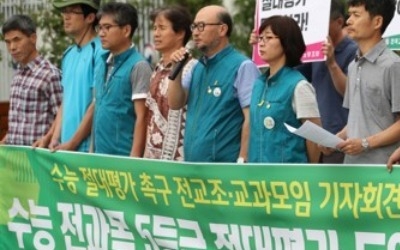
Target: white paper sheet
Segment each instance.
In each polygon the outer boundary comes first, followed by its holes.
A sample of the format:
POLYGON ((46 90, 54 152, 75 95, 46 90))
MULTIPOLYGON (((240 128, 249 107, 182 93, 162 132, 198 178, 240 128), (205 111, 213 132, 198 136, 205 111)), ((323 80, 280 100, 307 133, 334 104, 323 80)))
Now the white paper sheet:
POLYGON ((284 124, 289 131, 290 132, 302 137, 313 142, 323 146, 332 148, 336 148, 337 144, 338 144, 343 141, 342 139, 333 134, 319 126, 309 121, 304 122, 302 126, 297 129, 285 123, 286 124, 284 124))

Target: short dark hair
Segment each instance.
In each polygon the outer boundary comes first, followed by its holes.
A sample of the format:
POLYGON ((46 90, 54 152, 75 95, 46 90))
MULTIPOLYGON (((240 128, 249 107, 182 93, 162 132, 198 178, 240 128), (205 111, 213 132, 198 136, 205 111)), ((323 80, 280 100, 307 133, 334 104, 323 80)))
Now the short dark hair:
POLYGON ((175 5, 173 6, 168 6, 160 8, 155 10, 150 14, 150 18, 153 23, 157 17, 161 15, 165 17, 168 21, 170 21, 172 25, 172 29, 173 29, 175 33, 182 31, 186 32, 185 33, 183 41, 185 45, 189 40, 192 34, 190 26, 191 26, 192 21, 192 17, 188 10, 184 7, 175 5))
POLYGON ((217 14, 217 17, 221 23, 226 24, 228 28, 226 36, 229 37, 230 37, 231 34, 233 29, 233 23, 231 15, 225 10, 221 11, 217 14))
POLYGON ((97 10, 91 6, 90 6, 86 4, 80 4, 84 17, 85 19, 88 15, 93 14, 95 15, 95 19, 93 23, 92 22, 92 26, 93 28, 97 26, 99 20, 96 15, 97 14, 97 10))
POLYGON ((265 19, 259 28, 259 34, 261 34, 266 28, 270 27, 271 31, 277 36, 281 43, 284 53, 286 57, 286 61, 285 65, 291 67, 296 66, 301 63, 301 58, 306 49, 306 46, 299 26, 296 21, 292 18, 287 16, 276 15, 265 19))
POLYGON ((129 25, 131 26, 131 30, 130 37, 132 38, 134 33, 138 27, 138 15, 137 10, 135 7, 128 3, 114 2, 109 2, 101 7, 96 17, 100 20, 103 15, 108 15, 113 16, 114 21, 119 25, 122 26, 129 25))
POLYGON ((10 17, 10 18, 6 20, 2 27, 2 33, 4 36, 7 32, 12 31, 19 31, 26 35, 27 36, 31 36, 31 35, 36 33, 36 26, 35 22, 28 16, 26 15, 22 15, 18 14, 20 15, 14 15, 10 17))
POLYGON ((345 6, 343 2, 344 1, 338 0, 331 0, 331 4, 330 17, 331 20, 335 20, 339 18, 345 18, 346 15, 345 10, 345 6))
POLYGON ((347 5, 352 7, 359 6, 364 6, 366 11, 370 14, 371 17, 380 16, 382 16, 383 20, 382 26, 381 29, 381 33, 382 35, 385 31, 387 27, 393 18, 395 12, 396 6, 396 0, 349 0, 347 5))

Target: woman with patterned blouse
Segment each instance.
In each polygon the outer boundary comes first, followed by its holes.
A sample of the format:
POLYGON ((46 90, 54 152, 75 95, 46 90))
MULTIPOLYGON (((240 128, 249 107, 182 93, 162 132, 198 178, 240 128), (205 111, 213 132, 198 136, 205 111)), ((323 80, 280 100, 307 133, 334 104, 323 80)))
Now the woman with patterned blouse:
MULTIPOLYGON (((185 8, 176 6, 172 6, 158 9, 152 13, 154 45, 156 50, 161 53, 161 58, 156 66, 150 81, 150 90, 146 101, 146 105, 149 109, 147 123, 147 134, 144 158, 175 160, 183 160, 183 136, 185 108, 178 110, 171 110, 168 105, 167 94, 169 81, 168 76, 172 69, 172 65, 170 56, 173 52, 182 47, 187 43, 191 36, 190 26, 192 21, 189 13, 185 8)), ((192 60, 183 68, 183 73, 188 72, 193 64, 192 60)))

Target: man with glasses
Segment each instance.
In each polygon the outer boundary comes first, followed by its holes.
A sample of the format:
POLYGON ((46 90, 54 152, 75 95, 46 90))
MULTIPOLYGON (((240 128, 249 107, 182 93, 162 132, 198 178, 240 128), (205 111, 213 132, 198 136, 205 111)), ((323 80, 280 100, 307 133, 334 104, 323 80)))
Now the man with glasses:
MULTIPOLYGON (((259 73, 258 69, 252 61, 238 52, 230 45, 229 38, 233 28, 232 19, 227 10, 220 6, 211 5, 203 8, 198 12, 192 25, 193 38, 195 45, 203 54, 199 64, 194 66, 193 71, 183 79, 180 73, 175 80, 171 82, 168 97, 169 104, 172 109, 180 109, 187 103, 187 114, 184 141, 184 149, 185 161, 220 162, 245 162, 247 157, 249 126, 249 108, 252 86, 259 73)), ((181 61, 184 57, 185 49, 182 49, 173 54, 174 61, 181 61)))
POLYGON ((104 5, 100 10, 98 14, 99 24, 96 29, 98 32, 103 48, 110 51, 103 55, 99 65, 96 69, 95 83, 96 93, 95 100, 94 127, 94 149, 96 153, 138 157, 143 157, 145 143, 146 129, 146 124, 145 119, 147 110, 145 102, 149 88, 150 79, 152 71, 148 63, 141 54, 138 53, 135 47, 132 43, 132 37, 138 26, 138 18, 137 11, 131 4, 112 2, 104 5))
POLYGON ((100 60, 100 56, 103 52, 100 42, 95 31, 95 27, 98 21, 96 17, 96 13, 99 7, 100 0, 56 0, 53 4, 55 8, 61 12, 65 31, 68 35, 72 37, 75 43, 68 48, 64 53, 61 65, 62 73, 63 99, 62 105, 60 106, 54 126, 54 130, 49 131, 43 138, 35 143, 34 146, 44 147, 48 147, 52 150, 75 150, 88 153, 90 144, 91 123, 93 114, 93 107, 92 103, 93 95, 93 80, 95 64, 100 60))

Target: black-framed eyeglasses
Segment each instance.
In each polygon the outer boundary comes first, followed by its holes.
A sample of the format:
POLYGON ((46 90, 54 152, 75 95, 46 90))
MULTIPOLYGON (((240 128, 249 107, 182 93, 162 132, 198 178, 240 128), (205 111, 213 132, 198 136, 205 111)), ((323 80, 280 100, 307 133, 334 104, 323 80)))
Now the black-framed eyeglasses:
POLYGON ((193 31, 196 29, 200 32, 204 31, 205 26, 210 25, 223 25, 223 23, 208 23, 201 22, 197 23, 192 23, 190 27, 192 32, 193 31))
POLYGON ((258 39, 259 44, 261 42, 262 42, 266 43, 273 39, 278 38, 280 37, 276 36, 259 36, 258 39))
POLYGON ((95 28, 96 32, 98 33, 102 31, 107 32, 109 32, 110 28, 114 27, 118 27, 122 26, 117 24, 113 25, 109 24, 105 24, 103 25, 97 25, 95 28))
POLYGON ((81 11, 75 10, 63 8, 63 9, 60 10, 61 13, 65 15, 73 14, 78 15, 85 14, 81 11))

